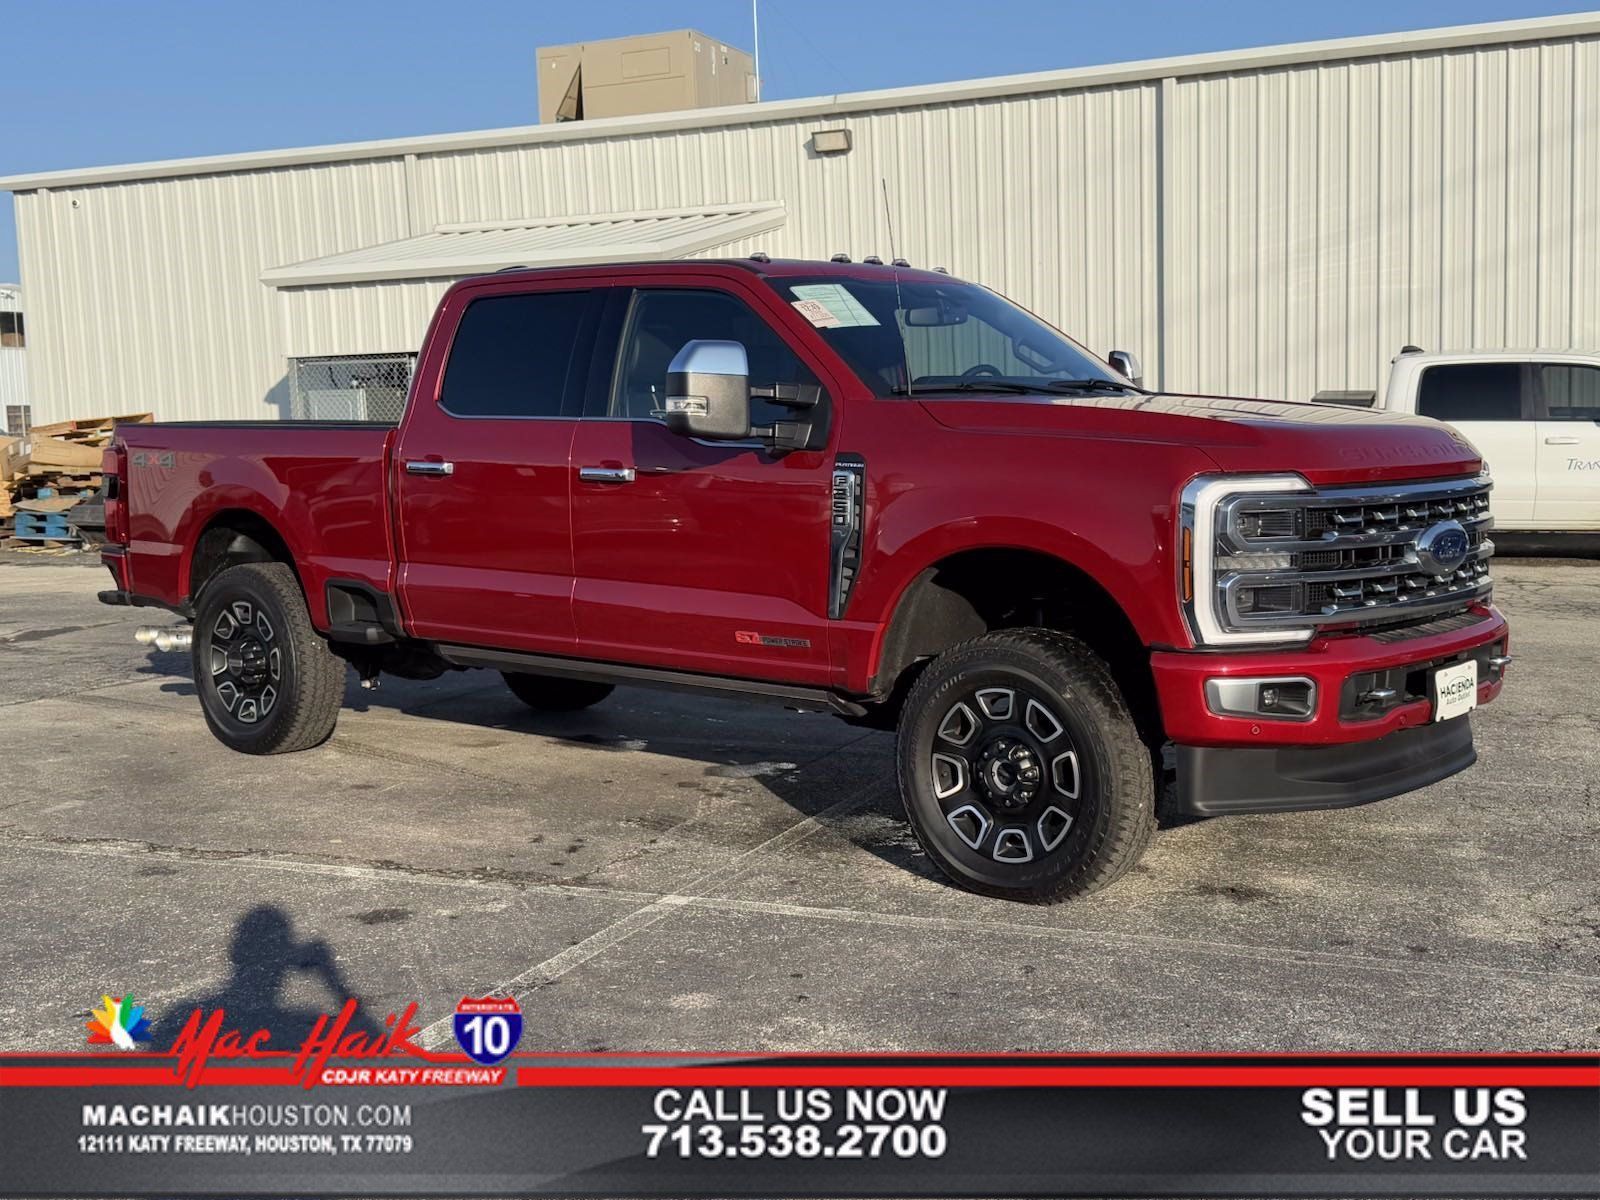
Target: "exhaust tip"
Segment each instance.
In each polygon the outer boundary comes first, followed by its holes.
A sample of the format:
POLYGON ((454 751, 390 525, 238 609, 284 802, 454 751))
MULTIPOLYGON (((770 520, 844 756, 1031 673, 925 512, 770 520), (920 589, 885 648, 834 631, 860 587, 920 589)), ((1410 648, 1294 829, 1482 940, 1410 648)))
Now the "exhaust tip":
POLYGON ((192 628, 187 626, 169 627, 145 626, 135 631, 135 639, 139 644, 150 645, 163 652, 189 649, 192 644, 192 628))

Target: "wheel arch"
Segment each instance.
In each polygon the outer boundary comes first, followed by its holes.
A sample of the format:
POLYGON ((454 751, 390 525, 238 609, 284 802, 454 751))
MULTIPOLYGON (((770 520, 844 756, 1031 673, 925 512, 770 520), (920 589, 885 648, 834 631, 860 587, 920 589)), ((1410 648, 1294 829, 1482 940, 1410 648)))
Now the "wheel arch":
POLYGON ((184 591, 191 604, 196 603, 206 584, 221 570, 240 563, 259 562, 281 562, 290 567, 304 594, 304 581, 300 574, 294 549, 275 523, 255 508, 236 504, 219 508, 197 524, 197 530, 189 546, 184 573, 184 591))
POLYGON ((957 644, 1002 628, 1042 627, 1071 634, 1089 645, 1106 663, 1143 735, 1154 745, 1162 738, 1160 714, 1147 645, 1123 603, 1096 575, 1061 555, 1029 546, 1000 544, 971 546, 945 554, 916 573, 900 590, 878 643, 870 684, 871 693, 886 698, 892 711, 907 692, 923 664, 957 644))

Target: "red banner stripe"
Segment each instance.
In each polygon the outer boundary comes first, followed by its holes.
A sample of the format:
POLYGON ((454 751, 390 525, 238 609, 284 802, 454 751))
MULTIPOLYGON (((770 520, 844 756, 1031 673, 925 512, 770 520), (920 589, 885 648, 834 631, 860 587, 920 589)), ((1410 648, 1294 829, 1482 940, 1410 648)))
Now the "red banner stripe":
POLYGON ((519 1087, 692 1087, 709 1088, 823 1086, 846 1087, 1380 1087, 1511 1086, 1530 1087, 1600 1087, 1600 1066, 1533 1068, 1521 1066, 1493 1067, 1141 1066, 1079 1067, 820 1067, 542 1068, 518 1067, 519 1087))
MULTIPOLYGON (((27 1066, 23 1067, 0 1067, 0 1087, 138 1086, 143 1085, 184 1086, 184 1080, 177 1076, 171 1066, 129 1067, 67 1066, 62 1067, 27 1066)), ((301 1084, 289 1068, 234 1066, 207 1066, 202 1081, 209 1085, 281 1086, 301 1084)))
MULTIPOLYGON (((1152 1087, 1156 1088, 1263 1087, 1600 1087, 1600 1065, 1499 1065, 1423 1066, 1419 1065, 1329 1066, 1310 1065, 946 1066, 814 1066, 799 1064, 762 1066, 604 1067, 517 1067, 517 1085, 527 1087, 737 1088, 742 1087, 1152 1087)), ((183 1086, 170 1066, 28 1066, 0 1067, 0 1087, 137 1086, 183 1086)), ((205 1085, 303 1086, 304 1080, 287 1067, 218 1064, 206 1067, 202 1081, 205 1085)))

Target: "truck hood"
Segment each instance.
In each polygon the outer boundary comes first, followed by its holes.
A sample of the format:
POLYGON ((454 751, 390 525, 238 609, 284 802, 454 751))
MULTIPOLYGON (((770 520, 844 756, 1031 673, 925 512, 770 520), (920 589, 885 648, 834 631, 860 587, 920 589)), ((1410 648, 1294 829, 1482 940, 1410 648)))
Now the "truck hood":
POLYGON ((933 420, 944 427, 969 433, 1137 441, 1193 446, 1208 455, 1221 470, 1232 472, 1289 471, 1302 474, 1314 485, 1439 477, 1476 473, 1481 467, 1479 452, 1453 429, 1429 418, 1319 404, 1171 393, 1155 395, 998 395, 990 397, 917 398, 933 420))

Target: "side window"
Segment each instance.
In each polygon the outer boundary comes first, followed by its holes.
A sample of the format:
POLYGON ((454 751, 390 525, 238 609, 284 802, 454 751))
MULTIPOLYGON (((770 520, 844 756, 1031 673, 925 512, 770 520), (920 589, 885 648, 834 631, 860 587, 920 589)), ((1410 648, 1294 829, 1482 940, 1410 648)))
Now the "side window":
POLYGON ((582 291, 492 296, 473 301, 464 312, 451 345, 441 391, 441 406, 452 415, 487 417, 556 417, 562 415, 569 370, 591 293, 582 291))
POLYGON ((1544 364, 1540 368, 1544 407, 1543 419, 1555 420, 1600 421, 1600 367, 1577 364, 1544 364))
POLYGON ((1457 363, 1429 367, 1423 371, 1418 394, 1417 411, 1422 415, 1449 422, 1476 421, 1515 421, 1523 419, 1523 366, 1519 363, 1457 363))
MULTIPOLYGON (((751 387, 769 387, 778 383, 817 383, 815 377, 767 322, 736 296, 711 290, 642 290, 636 291, 620 345, 616 378, 608 412, 611 417, 659 419, 668 366, 683 344, 698 339, 733 340, 743 344, 748 354, 751 387)), ((793 418, 793 411, 760 399, 751 400, 752 425, 793 418)))

